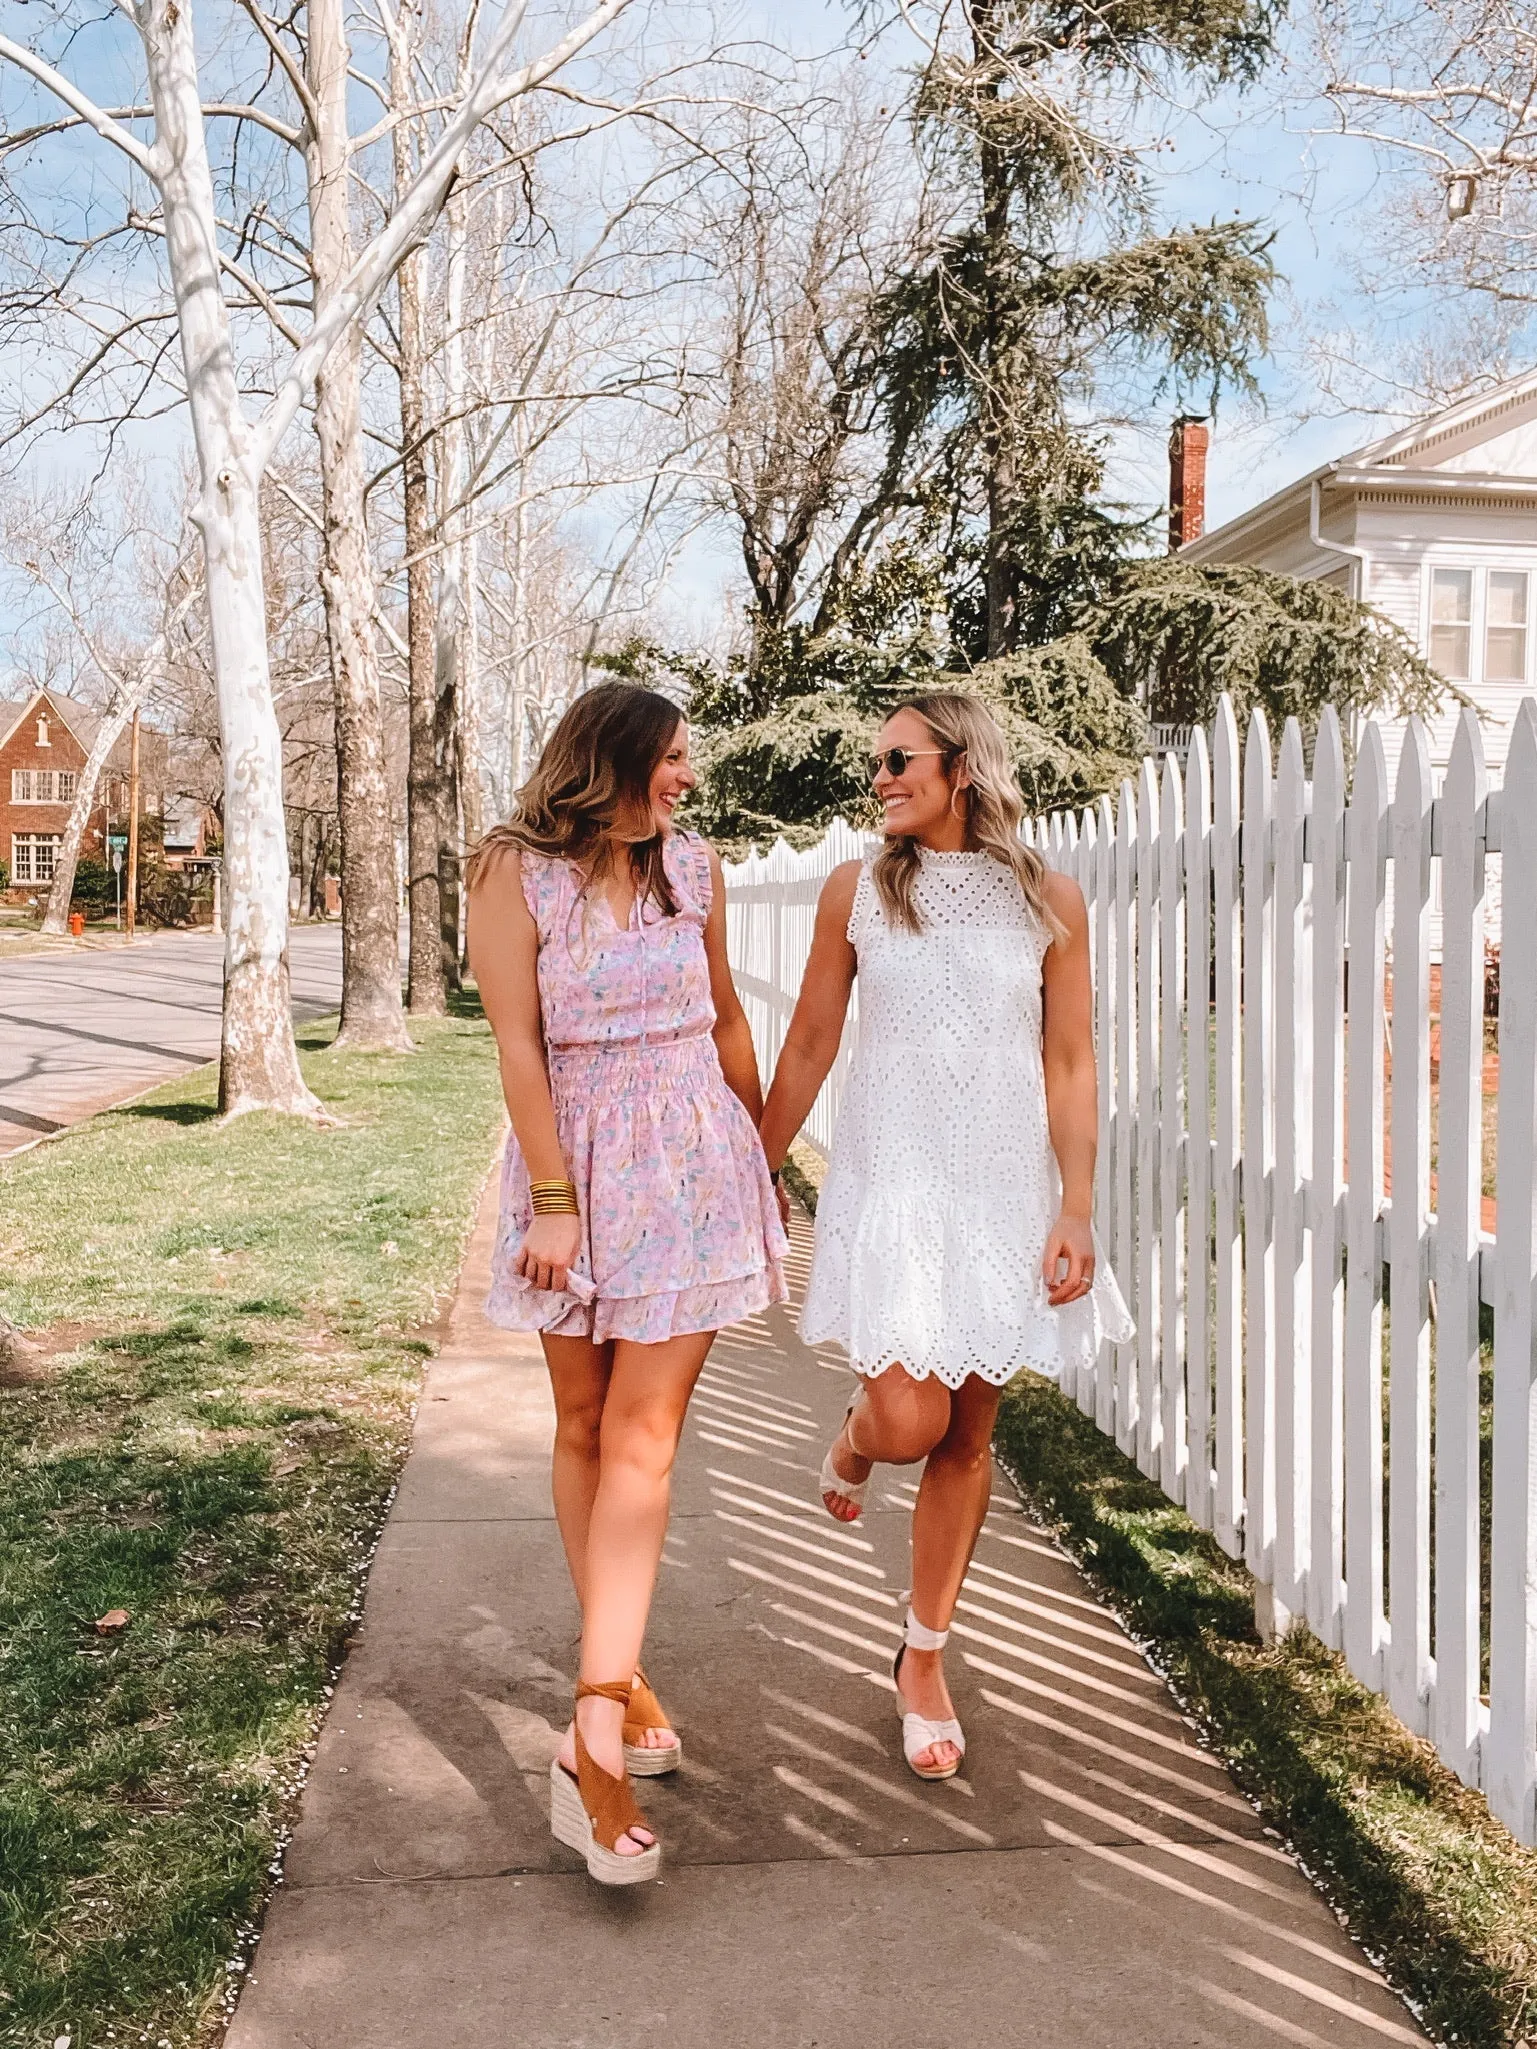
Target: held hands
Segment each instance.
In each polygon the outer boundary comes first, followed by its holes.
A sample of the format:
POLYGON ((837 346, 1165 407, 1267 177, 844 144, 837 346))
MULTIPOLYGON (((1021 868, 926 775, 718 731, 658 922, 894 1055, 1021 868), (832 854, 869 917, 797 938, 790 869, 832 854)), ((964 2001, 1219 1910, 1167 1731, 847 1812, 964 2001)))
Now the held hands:
POLYGON ((581 1246, 581 1225, 579 1216, 565 1214, 535 1215, 514 1264, 536 1290, 557 1292, 565 1289, 569 1269, 576 1259, 581 1246))
POLYGON ((1042 1266, 1050 1306, 1059 1307, 1080 1299, 1089 1293, 1095 1270, 1095 1251, 1089 1219, 1060 1212, 1047 1237, 1042 1266))

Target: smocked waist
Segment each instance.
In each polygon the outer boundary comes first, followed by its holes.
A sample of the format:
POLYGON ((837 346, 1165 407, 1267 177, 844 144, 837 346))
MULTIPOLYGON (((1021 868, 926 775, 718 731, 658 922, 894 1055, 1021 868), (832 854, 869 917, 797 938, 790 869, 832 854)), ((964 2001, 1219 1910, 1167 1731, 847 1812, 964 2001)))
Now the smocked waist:
POLYGON ((547 1054, 552 1092, 560 1096, 578 1090, 594 1090, 606 1094, 630 1093, 640 1090, 682 1088, 721 1077, 718 1055, 709 1028, 670 1039, 623 1040, 550 1047, 547 1054))

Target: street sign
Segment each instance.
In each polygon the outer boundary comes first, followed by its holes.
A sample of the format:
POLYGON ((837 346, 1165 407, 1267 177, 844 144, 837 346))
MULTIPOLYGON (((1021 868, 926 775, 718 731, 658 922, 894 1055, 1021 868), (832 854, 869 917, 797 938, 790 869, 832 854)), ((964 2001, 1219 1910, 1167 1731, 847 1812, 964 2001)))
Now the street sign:
POLYGON ((120 847, 114 846, 111 858, 111 864, 114 872, 120 873, 123 866, 123 853, 120 847))
POLYGON ((107 837, 109 848, 116 852, 127 849, 129 837, 125 834, 109 833, 107 837))

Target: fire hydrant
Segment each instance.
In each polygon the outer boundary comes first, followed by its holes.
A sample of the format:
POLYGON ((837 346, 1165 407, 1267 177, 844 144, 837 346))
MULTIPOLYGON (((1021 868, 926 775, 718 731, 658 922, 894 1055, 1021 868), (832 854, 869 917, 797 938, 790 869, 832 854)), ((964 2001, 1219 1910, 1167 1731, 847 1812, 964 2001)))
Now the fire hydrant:
POLYGON ((85 919, 82 912, 71 912, 69 919, 69 927, 70 935, 77 938, 83 935, 85 919))

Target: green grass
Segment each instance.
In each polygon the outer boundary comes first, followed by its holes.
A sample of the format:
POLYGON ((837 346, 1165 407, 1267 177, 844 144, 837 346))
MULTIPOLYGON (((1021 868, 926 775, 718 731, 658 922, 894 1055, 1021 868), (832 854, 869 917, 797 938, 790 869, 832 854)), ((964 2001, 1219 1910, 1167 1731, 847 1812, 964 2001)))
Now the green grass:
POLYGON ((1049 1522, 1156 1661, 1267 1819, 1289 1840, 1338 1913, 1439 2040, 1493 2049, 1537 2041, 1537 1852, 1523 1850, 1386 1705, 1352 1678, 1341 1660, 1302 1628, 1268 1648, 1254 1634, 1252 1579, 1052 1387, 1030 1375, 1013 1382, 1000 1414, 997 1448, 1030 1504, 1049 1522))
POLYGON ((207 1069, 0 1166, 0 1311, 43 1346, 44 1364, 0 1379, 0 2043, 201 2043, 215 2038, 249 1941, 407 1440, 430 1325, 458 1264, 502 1114, 493 1043, 476 1010, 416 1027, 417 1056, 335 1056, 327 1024, 300 1033, 306 1076, 342 1124, 332 1130, 262 1115, 220 1126, 207 1069), (120 1635, 98 1635, 95 1620, 116 1607, 132 1618, 120 1635))

